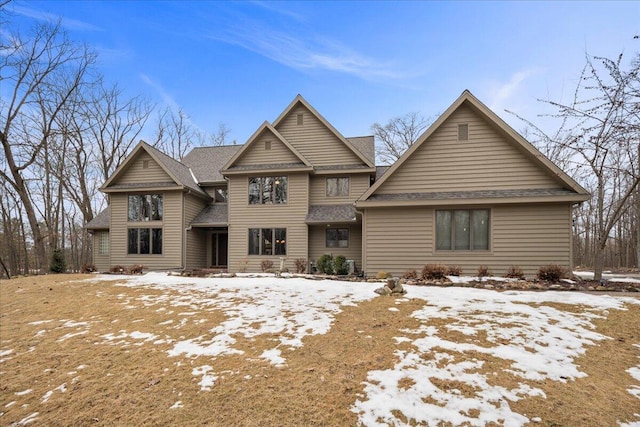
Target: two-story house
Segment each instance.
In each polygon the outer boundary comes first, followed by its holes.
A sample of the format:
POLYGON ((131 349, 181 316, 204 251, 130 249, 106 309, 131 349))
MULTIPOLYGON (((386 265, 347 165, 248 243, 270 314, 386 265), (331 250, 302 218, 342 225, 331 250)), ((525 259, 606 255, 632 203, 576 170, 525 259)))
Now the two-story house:
POLYGON ((396 163, 387 169, 374 166, 374 137, 345 138, 301 96, 297 96, 274 122, 264 122, 244 145, 195 148, 180 162, 141 142, 101 188, 109 197, 109 207, 86 226, 94 233, 94 264, 102 272, 116 265, 142 264, 150 269, 176 270, 215 267, 232 271, 260 271, 263 259, 293 270, 296 259, 311 263, 323 254, 343 255, 368 275, 382 270, 396 275, 435 262, 460 265, 468 275, 484 264, 498 274, 515 264, 532 276, 540 266, 553 263, 570 268, 572 255, 572 206, 589 198, 588 193, 466 90, 396 163))

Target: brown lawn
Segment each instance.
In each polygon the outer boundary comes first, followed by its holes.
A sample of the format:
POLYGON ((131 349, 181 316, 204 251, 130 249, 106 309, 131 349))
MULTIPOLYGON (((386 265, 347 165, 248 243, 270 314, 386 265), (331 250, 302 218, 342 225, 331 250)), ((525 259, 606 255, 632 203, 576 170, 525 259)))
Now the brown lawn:
MULTIPOLYGON (((201 336, 226 318, 222 312, 211 310, 198 322, 184 322, 178 332, 176 326, 192 308, 158 304, 147 306, 138 298, 161 291, 114 286, 114 282, 90 283, 77 281, 90 276, 68 275, 51 275, 0 281, 0 351, 11 349, 11 353, 0 355, 0 426, 11 426, 35 413, 32 425, 70 426, 157 425, 231 425, 254 426, 304 425, 341 426, 358 425, 357 415, 349 409, 362 395, 367 374, 371 370, 392 368, 396 362, 395 349, 400 348, 394 339, 405 328, 415 328, 420 325, 410 314, 424 305, 426 301, 415 299, 396 305, 392 297, 379 297, 354 307, 346 307, 336 316, 329 334, 305 337, 301 348, 283 351, 286 367, 274 367, 258 356, 267 348, 273 348, 273 336, 260 336, 250 340, 238 335, 236 347, 245 353, 211 358, 168 357, 172 344, 122 338, 105 343, 104 335, 137 330, 153 333, 159 340, 172 334, 184 339, 201 336), (200 377, 193 375, 192 369, 207 364, 219 378, 208 392, 201 390, 200 377), (389 307, 401 310, 390 315, 389 307)), ((626 390, 634 380, 624 371, 640 362, 640 315, 640 305, 627 304, 628 311, 610 310, 606 318, 594 320, 597 332, 612 338, 593 345, 574 362, 589 376, 565 383, 550 381, 529 382, 544 391, 546 398, 528 398, 508 404, 518 413, 541 418, 540 426, 613 426, 620 422, 638 421, 634 414, 640 412, 640 401, 626 390)), ((513 387, 519 379, 505 373, 493 379, 498 386, 513 387)), ((500 359, 488 359, 482 369, 489 373, 506 368, 500 359)), ((441 388, 456 387, 473 396, 474 391, 454 382, 437 385, 441 388)), ((447 339, 466 340, 470 338, 452 331, 447 339)), ((456 358, 480 358, 484 355, 456 353, 456 358)), ((558 305, 556 309, 577 310, 575 306, 558 305)))

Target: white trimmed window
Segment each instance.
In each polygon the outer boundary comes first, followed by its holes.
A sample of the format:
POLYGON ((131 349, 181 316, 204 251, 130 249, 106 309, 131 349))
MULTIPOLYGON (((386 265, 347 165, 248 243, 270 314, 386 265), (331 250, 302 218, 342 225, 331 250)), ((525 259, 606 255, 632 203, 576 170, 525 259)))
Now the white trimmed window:
POLYGON ((98 254, 101 255, 108 255, 109 253, 109 232, 98 232, 96 236, 98 240, 98 254))

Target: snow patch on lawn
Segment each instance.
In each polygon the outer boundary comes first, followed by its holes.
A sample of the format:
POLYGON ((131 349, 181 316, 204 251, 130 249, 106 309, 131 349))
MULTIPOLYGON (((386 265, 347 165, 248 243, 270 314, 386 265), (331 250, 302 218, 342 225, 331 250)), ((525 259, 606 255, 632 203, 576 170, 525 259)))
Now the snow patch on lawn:
POLYGON ((508 403, 526 397, 545 396, 541 389, 529 385, 527 381, 553 380, 562 382, 586 376, 573 362, 575 358, 584 353, 587 346, 608 338, 593 331, 593 319, 602 318, 608 309, 624 309, 623 301, 638 304, 638 300, 581 294, 516 292, 496 292, 477 289, 412 287, 408 294, 427 301, 424 307, 413 312, 411 316, 424 323, 418 329, 405 331, 406 336, 396 337, 397 344, 411 342, 411 349, 394 352, 399 360, 393 369, 370 371, 365 385, 365 396, 354 404, 352 411, 357 413, 361 424, 371 426, 405 424, 396 415, 398 410, 408 420, 429 425, 450 424, 483 425, 493 423, 509 426, 521 426, 530 421, 527 417, 512 411, 508 403), (482 371, 484 362, 475 358, 464 360, 469 351, 506 361, 511 365, 502 372, 513 374, 524 380, 515 388, 509 389, 491 384, 491 376, 482 371), (554 302, 582 306, 587 308, 577 313, 565 312, 545 304, 554 302), (451 329, 468 336, 469 340, 450 341, 443 337, 451 329), (441 328, 429 324, 434 318, 448 321, 441 328), (476 344, 480 339, 480 332, 485 342, 476 344))

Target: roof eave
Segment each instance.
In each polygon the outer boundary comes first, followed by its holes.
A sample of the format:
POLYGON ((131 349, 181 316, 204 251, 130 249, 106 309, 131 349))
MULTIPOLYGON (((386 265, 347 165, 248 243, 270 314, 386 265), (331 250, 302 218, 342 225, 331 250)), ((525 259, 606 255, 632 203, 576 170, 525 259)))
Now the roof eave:
POLYGON ((590 195, 576 194, 574 195, 558 196, 548 197, 550 196, 512 197, 480 198, 451 198, 447 199, 405 200, 362 200, 356 201, 356 208, 383 207, 414 206, 450 206, 473 205, 491 205, 514 204, 553 203, 559 203, 570 202, 574 203, 583 202, 589 199, 590 195))
POLYGON ((222 175, 250 175, 279 172, 280 173, 303 172, 313 172, 313 167, 304 166, 306 167, 284 168, 264 168, 256 169, 234 170, 222 170, 222 175))
POLYGON ((321 169, 323 170, 314 169, 313 172, 316 175, 331 175, 343 174, 366 173, 373 173, 377 172, 375 167, 372 168, 368 167, 366 168, 342 169, 321 169))

